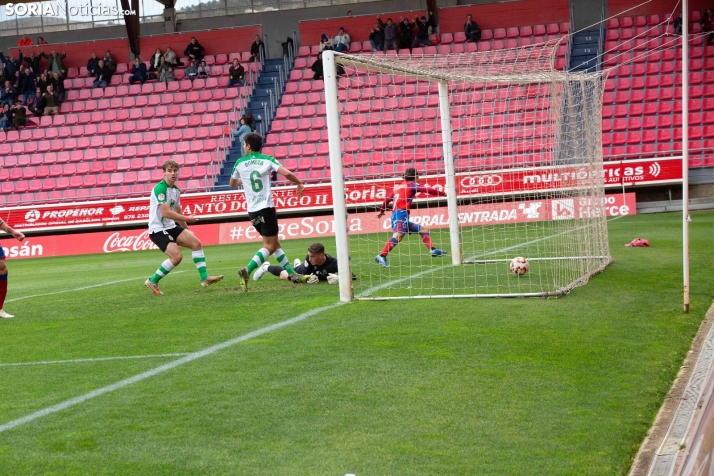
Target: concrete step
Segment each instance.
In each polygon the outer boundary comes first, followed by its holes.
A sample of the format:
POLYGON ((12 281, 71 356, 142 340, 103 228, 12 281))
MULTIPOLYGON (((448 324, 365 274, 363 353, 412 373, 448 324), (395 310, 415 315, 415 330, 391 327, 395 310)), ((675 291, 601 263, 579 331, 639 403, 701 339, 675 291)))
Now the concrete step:
MULTIPOLYGON (((683 208, 683 200, 669 200, 671 201, 638 202, 636 206, 638 214, 644 213, 681 212, 683 208)), ((714 197, 708 197, 706 198, 693 199, 689 200, 689 210, 693 211, 714 209, 714 197)))

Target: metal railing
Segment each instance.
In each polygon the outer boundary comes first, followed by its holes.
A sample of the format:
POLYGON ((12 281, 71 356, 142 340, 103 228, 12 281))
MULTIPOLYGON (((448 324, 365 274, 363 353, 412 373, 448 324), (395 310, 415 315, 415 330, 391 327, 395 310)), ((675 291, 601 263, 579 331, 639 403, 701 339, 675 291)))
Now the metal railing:
POLYGON ((605 31, 606 6, 607 2, 603 2, 601 12, 601 20, 599 28, 600 30, 600 34, 598 44, 598 50, 596 60, 596 71, 601 71, 602 69, 603 63, 601 59, 601 54, 603 50, 603 45, 604 41, 605 31))

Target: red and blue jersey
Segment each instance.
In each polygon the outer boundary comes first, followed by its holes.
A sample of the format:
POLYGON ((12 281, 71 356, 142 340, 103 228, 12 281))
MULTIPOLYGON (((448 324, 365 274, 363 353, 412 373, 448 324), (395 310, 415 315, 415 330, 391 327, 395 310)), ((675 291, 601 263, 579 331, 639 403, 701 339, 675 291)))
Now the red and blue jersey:
POLYGON ((424 186, 412 181, 404 181, 396 186, 393 190, 392 194, 387 197, 380 207, 380 213, 383 213, 387 208, 391 202, 393 202, 392 209, 394 211, 401 210, 408 211, 410 208, 413 200, 417 194, 422 193, 428 195, 441 196, 445 196, 445 193, 434 188, 424 186))

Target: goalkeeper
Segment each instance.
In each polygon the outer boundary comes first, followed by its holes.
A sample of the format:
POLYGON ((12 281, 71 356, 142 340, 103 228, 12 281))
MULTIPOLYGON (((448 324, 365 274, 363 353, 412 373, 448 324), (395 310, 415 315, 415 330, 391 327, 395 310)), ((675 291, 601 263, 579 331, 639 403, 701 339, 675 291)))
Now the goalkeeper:
MULTIPOLYGON (((338 274, 338 263, 336 258, 330 255, 325 253, 325 249, 322 243, 317 242, 310 245, 307 249, 308 253, 303 264, 296 258, 294 265, 295 272, 302 275, 309 276, 306 284, 315 284, 320 281, 326 281, 330 284, 337 284, 339 281, 338 274)), ((257 281, 266 273, 270 273, 278 277, 283 280, 289 280, 288 273, 282 267, 272 265, 266 262, 253 275, 253 279, 257 281)), ((353 273, 353 279, 357 278, 353 273)))

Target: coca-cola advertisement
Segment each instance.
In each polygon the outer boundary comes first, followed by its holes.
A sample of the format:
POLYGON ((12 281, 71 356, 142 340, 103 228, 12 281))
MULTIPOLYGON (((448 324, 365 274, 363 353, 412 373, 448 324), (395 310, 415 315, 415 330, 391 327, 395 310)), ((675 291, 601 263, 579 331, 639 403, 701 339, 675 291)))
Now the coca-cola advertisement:
MULTIPOLYGON (((606 187, 619 187, 624 185, 673 182, 681 181, 681 159, 652 159, 632 161, 604 163, 603 177, 592 177, 587 167, 532 168, 458 174, 456 178, 457 194, 461 197, 517 194, 527 192, 541 192, 591 186, 592 182, 603 181, 606 187)), ((0 210, 0 217, 19 230, 42 230, 88 228, 100 228, 131 224, 143 225, 147 223, 149 202, 147 198, 9 208, 0 210)), ((221 192, 182 195, 181 201, 183 212, 188 215, 216 218, 225 217, 242 218, 248 215, 243 191, 221 192)), ((297 196, 295 187, 277 187, 273 189, 275 203, 279 213, 330 210, 333 206, 331 185, 327 184, 307 185, 302 197, 297 196)), ((391 177, 387 179, 350 182, 346 183, 345 194, 348 208, 377 204, 390 194, 399 177, 391 177)), ((443 190, 445 186, 445 177, 440 175, 422 177, 421 183, 443 190)))
MULTIPOLYGON (((603 216, 618 216, 636 213, 635 193, 608 195, 600 199, 584 197, 492 203, 488 204, 458 206, 459 222, 462 226, 472 226, 552 220, 564 220, 603 216)), ((138 230, 70 234, 27 238, 21 243, 8 237, 0 241, 8 258, 25 258, 123 252, 158 249, 150 240, 146 229, 138 230)), ((190 227, 204 245, 259 242, 263 239, 247 219, 245 221, 217 224, 194 225, 190 227)), ((279 219, 279 236, 281 240, 334 236, 334 215, 279 219)), ((391 230, 389 213, 377 220, 377 212, 367 213, 350 213, 348 217, 349 234, 387 232, 391 230)), ((448 228, 448 212, 446 207, 412 209, 411 220, 429 228, 448 228)))

